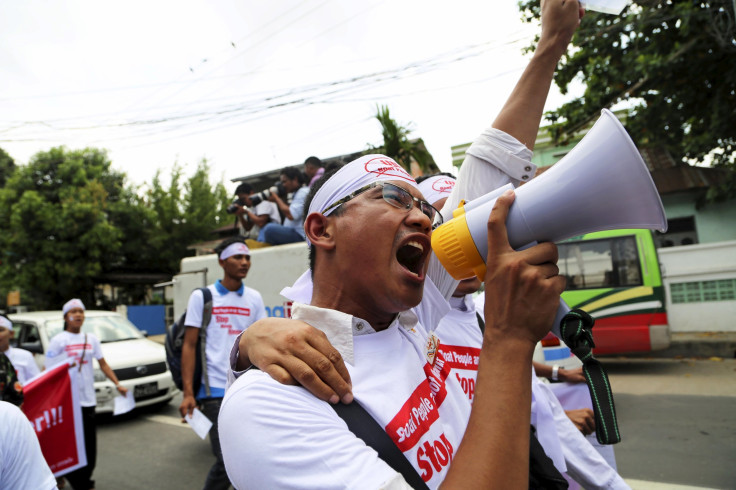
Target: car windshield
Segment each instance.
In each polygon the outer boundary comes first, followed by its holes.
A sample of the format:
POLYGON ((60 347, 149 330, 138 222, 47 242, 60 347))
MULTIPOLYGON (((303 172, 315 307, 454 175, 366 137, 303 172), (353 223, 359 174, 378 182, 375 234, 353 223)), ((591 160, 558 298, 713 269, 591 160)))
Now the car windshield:
MULTIPOLYGON (((109 315, 107 316, 86 316, 82 328, 82 333, 93 333, 102 343, 144 338, 144 335, 128 320, 118 315, 109 315)), ((49 338, 53 338, 57 334, 62 331, 64 322, 62 318, 58 320, 51 320, 46 322, 49 338)))

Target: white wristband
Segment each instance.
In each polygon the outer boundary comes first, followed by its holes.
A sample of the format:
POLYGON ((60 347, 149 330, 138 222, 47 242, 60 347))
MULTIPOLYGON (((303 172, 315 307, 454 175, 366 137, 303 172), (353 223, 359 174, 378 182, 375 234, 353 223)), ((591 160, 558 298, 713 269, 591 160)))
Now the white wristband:
POLYGON ((559 380, 558 377, 560 366, 558 365, 553 365, 552 368, 551 380, 553 381, 557 381, 559 380))

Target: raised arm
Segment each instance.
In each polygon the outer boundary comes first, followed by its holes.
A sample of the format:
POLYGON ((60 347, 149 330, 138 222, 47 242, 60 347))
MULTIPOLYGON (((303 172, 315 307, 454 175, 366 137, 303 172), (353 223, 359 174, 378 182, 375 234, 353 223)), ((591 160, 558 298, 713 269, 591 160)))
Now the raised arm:
POLYGON ((557 249, 553 243, 545 243, 517 252, 510 248, 506 234, 505 220, 514 196, 507 192, 498 199, 489 219, 488 228, 489 253, 487 259, 485 317, 486 325, 472 410, 465 434, 445 480, 446 485, 461 488, 528 488, 529 433, 531 398, 531 363, 535 344, 547 333, 554 317, 565 282, 557 273, 557 249))
MULTIPOLYGON (((456 209, 461 200, 470 201, 504 185, 511 183, 516 186, 533 178, 536 167, 531 161, 534 143, 537 135, 545 104, 557 64, 565 52, 584 12, 576 0, 544 0, 542 4, 542 30, 537 48, 533 56, 491 127, 484 131, 472 144, 461 167, 455 187, 442 209, 442 213, 446 221, 452 218, 452 211, 456 209)), ((437 258, 432 256, 428 274, 442 294, 449 298, 457 284, 442 267, 437 258)))

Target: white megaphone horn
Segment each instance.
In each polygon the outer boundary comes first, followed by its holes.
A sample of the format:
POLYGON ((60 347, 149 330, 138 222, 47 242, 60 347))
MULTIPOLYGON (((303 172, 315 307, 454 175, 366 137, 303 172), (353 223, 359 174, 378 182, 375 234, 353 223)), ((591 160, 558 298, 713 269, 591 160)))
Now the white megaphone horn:
MULTIPOLYGON (((596 231, 629 228, 639 228, 666 231, 667 223, 661 200, 649 172, 636 147, 616 117, 609 111, 604 109, 601 116, 587 134, 566 156, 544 173, 517 189, 515 201, 510 208, 506 224, 510 245, 516 249, 535 242, 556 241, 596 231)), ((461 206, 453 212, 453 218, 436 229, 432 235, 432 248, 442 264, 455 279, 465 279, 474 275, 483 280, 486 268, 487 246, 487 221, 495 201, 506 189, 511 188, 510 184, 461 206)))

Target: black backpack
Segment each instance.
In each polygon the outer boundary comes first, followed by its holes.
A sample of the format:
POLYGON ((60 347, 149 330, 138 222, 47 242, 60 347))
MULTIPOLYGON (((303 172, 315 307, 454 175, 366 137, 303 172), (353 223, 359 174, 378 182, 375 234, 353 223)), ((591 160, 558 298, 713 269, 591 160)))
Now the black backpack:
MULTIPOLYGON (((192 383, 193 390, 195 397, 200 388, 202 376, 204 377, 206 394, 209 398, 210 390, 207 372, 206 353, 206 334, 212 312, 212 293, 208 287, 198 289, 203 293, 203 303, 202 322, 197 343, 197 348, 195 352, 195 368, 192 383)), ((186 316, 186 311, 179 319, 167 328, 165 343, 166 357, 174 382, 178 389, 183 390, 182 375, 182 362, 181 358, 186 328, 184 324, 186 316)))

